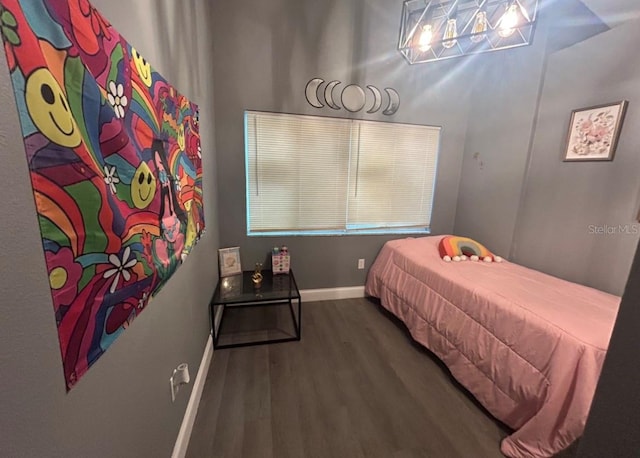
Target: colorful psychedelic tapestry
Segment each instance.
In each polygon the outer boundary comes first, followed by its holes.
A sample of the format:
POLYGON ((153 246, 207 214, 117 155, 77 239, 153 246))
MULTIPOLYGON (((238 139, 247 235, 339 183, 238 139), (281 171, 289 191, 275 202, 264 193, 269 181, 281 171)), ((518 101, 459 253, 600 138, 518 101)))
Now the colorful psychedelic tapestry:
POLYGON ((193 248, 204 228, 201 158, 197 107, 167 83, 133 47, 85 0, 0 0, 0 25, 20 118, 45 255, 59 337, 66 383, 68 391, 143 309, 167 281, 193 248))

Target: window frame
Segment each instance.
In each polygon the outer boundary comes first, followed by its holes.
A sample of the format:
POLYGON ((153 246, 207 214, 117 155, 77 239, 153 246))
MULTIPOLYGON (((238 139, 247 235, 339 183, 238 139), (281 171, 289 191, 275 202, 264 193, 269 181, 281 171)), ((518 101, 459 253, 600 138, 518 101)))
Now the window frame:
POLYGON ((251 237, 275 237, 292 236, 299 237, 319 236, 323 237, 340 236, 377 235, 429 235, 432 231, 432 218, 435 205, 439 163, 442 144, 442 134, 444 130, 442 126, 403 122, 395 122, 384 120, 371 120, 355 118, 338 117, 325 115, 317 115, 283 112, 275 112, 264 110, 252 110, 246 109, 243 113, 243 121, 245 176, 246 236, 251 237), (346 224, 344 229, 321 230, 307 229, 278 231, 278 230, 250 231, 250 217, 251 213, 249 171, 249 146, 247 117, 251 114, 257 114, 284 115, 342 120, 346 122, 368 122, 394 125, 395 124, 438 129, 438 136, 434 164, 434 172, 432 186, 431 214, 429 216, 429 225, 425 227, 421 225, 412 227, 406 225, 395 227, 391 226, 385 227, 363 227, 359 228, 355 225, 346 224))

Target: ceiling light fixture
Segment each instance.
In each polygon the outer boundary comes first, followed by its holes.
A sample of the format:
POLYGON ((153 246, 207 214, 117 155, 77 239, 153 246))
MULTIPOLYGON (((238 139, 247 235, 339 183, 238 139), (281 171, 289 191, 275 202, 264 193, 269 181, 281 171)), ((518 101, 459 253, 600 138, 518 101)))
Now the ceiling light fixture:
POLYGON ((406 0, 403 5, 399 44, 398 49, 410 64, 429 62, 467 55, 528 45, 532 42, 537 15, 538 0, 450 0, 446 1, 406 0))

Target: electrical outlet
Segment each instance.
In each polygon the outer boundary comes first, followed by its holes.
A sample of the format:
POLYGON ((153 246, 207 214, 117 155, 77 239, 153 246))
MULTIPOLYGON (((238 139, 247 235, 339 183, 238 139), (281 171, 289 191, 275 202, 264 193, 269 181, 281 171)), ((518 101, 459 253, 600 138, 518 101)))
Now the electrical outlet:
POLYGON ((358 260, 358 268, 359 270, 363 270, 365 267, 365 259, 363 258, 359 259, 358 260))

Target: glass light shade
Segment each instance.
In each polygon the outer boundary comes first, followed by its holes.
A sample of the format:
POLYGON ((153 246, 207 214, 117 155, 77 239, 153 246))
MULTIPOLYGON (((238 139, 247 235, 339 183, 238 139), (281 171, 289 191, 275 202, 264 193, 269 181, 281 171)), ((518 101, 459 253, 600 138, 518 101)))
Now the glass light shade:
POLYGON ((428 51, 431 47, 432 40, 433 38, 433 34, 432 25, 428 24, 423 26, 422 31, 420 35, 418 44, 420 51, 424 52, 428 51))
POLYGON ((487 24, 486 12, 480 10, 476 15, 472 29, 473 35, 469 39, 474 43, 479 43, 486 38, 487 24))
POLYGON ((456 38, 458 34, 457 33, 457 29, 456 18, 452 19, 448 19, 443 37, 442 46, 446 48, 450 48, 454 46, 457 42, 456 38))
POLYGON ((503 38, 507 38, 513 34, 518 26, 519 21, 517 5, 514 3, 508 6, 504 14, 500 20, 498 31, 498 35, 503 38))

